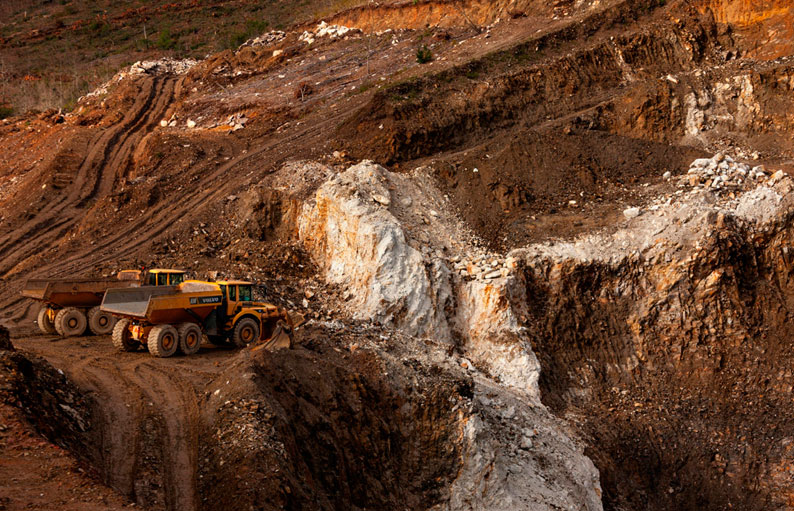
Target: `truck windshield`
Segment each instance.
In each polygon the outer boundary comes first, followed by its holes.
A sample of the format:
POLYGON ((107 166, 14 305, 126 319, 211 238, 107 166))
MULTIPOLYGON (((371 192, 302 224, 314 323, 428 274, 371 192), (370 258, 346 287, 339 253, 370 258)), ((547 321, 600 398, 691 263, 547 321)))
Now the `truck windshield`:
POLYGON ((148 285, 154 286, 157 285, 157 275, 155 274, 149 274, 148 277, 148 285))
POLYGON ((248 302, 252 301, 252 289, 250 285, 238 285, 239 293, 239 300, 242 301, 248 302))
POLYGON ((178 273, 174 273, 170 275, 170 285, 177 285, 182 283, 184 279, 184 274, 178 273))

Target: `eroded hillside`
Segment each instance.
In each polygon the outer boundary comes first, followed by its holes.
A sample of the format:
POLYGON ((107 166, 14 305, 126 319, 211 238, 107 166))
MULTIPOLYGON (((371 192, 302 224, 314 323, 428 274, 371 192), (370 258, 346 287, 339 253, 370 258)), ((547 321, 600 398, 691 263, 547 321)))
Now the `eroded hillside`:
POLYGON ((311 24, 264 33, 240 46, 199 60, 142 62, 124 69, 65 116, 52 112, 6 120, 0 127, 0 265, 3 322, 19 352, 4 355, 4 367, 18 367, 28 357, 44 357, 37 372, 62 371, 82 408, 25 389, 24 379, 11 380, 9 395, 35 421, 45 410, 60 410, 40 429, 96 470, 103 483, 149 509, 208 509, 233 508, 294 509, 784 509, 794 486, 788 461, 792 427, 785 405, 790 386, 788 337, 791 212, 791 57, 788 2, 470 2, 404 2, 356 7, 311 24), (26 277, 112 274, 123 267, 187 267, 199 278, 245 278, 266 284, 269 299, 308 316, 294 349, 277 352, 204 347, 197 356, 170 359, 116 352, 106 338, 52 338, 33 331, 37 305, 17 295, 26 277))

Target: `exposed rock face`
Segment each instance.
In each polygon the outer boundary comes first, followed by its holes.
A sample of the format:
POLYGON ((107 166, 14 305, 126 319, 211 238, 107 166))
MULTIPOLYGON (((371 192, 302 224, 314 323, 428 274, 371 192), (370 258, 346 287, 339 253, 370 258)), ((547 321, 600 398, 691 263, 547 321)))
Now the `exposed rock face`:
POLYGON ((324 268, 328 281, 344 285, 353 292, 353 307, 357 318, 372 318, 378 323, 395 326, 409 335, 431 335, 440 340, 450 341, 451 335, 446 319, 442 314, 450 298, 447 267, 440 261, 426 268, 422 253, 409 245, 398 221, 376 198, 389 197, 391 193, 386 184, 385 169, 366 161, 334 177, 317 191, 313 205, 306 209, 299 222, 299 235, 310 252, 324 268), (433 281, 439 282, 441 286, 432 286, 433 281))
POLYGON ((521 294, 522 284, 515 278, 502 277, 480 280, 463 279, 451 271, 451 258, 459 258, 479 249, 468 243, 463 228, 430 182, 416 174, 410 177, 396 175, 378 165, 365 161, 332 178, 318 189, 313 201, 306 206, 299 220, 299 236, 331 282, 345 286, 352 294, 352 309, 355 317, 394 327, 408 335, 433 338, 440 341, 462 343, 468 355, 503 381, 524 391, 536 400, 539 366, 514 316, 508 295, 521 294), (409 240, 406 229, 414 232, 409 240))
POLYGON ((9 340, 8 331, 0 325, 0 399, 21 409, 25 416, 47 437, 71 449, 84 459, 96 460, 100 450, 92 433, 94 422, 93 401, 80 389, 67 379, 64 375, 42 359, 26 356, 22 353, 15 351, 9 340))
POLYGON ((463 465, 459 476, 452 484, 452 497, 444 509, 550 509, 569 506, 600 509, 600 491, 597 472, 540 403, 537 384, 540 367, 516 315, 526 301, 522 275, 492 270, 499 277, 470 275, 466 278, 449 269, 459 258, 482 250, 467 242, 464 230, 421 170, 409 176, 394 174, 370 162, 362 162, 322 184, 299 218, 299 236, 331 282, 344 286, 352 295, 352 313, 360 319, 369 319, 411 336, 428 338, 446 343, 457 343, 466 357, 460 364, 473 370, 472 362, 502 383, 519 391, 509 402, 498 406, 506 410, 505 415, 483 419, 494 412, 488 409, 489 396, 505 395, 485 379, 481 385, 492 386, 492 392, 480 388, 484 401, 481 418, 472 418, 466 423, 463 465), (500 421, 518 424, 545 424, 547 435, 531 450, 533 432, 514 431, 508 444, 499 439, 501 429, 493 426, 500 421), (563 468, 544 467, 536 456, 565 460, 563 468))
POLYGON ((445 510, 505 509, 551 510, 558 509, 601 510, 598 473, 573 441, 560 434, 559 424, 543 407, 531 406, 525 400, 462 365, 459 357, 449 355, 444 346, 405 336, 373 341, 370 335, 383 330, 364 327, 332 331, 321 325, 310 325, 303 336, 308 350, 264 356, 260 353, 237 366, 211 386, 208 410, 218 410, 218 415, 206 424, 207 432, 200 457, 206 460, 199 471, 206 509, 216 509, 232 490, 239 501, 278 510, 288 503, 320 509, 358 508, 363 509, 403 508, 445 510), (255 486, 237 477, 240 465, 265 474, 255 486), (224 385, 228 378, 235 379, 239 385, 224 385))
POLYGON ((541 387, 545 402, 572 421, 589 440, 592 455, 602 473, 606 508, 645 508, 651 500, 657 509, 692 508, 723 509, 729 506, 751 509, 784 507, 794 487, 794 479, 780 471, 790 455, 787 446, 794 431, 788 404, 791 385, 790 314, 794 292, 791 279, 792 181, 778 173, 735 198, 716 195, 714 189, 696 189, 680 201, 651 210, 611 236, 593 236, 573 242, 539 245, 512 253, 525 261, 531 336, 543 368, 541 387), (645 497, 639 488, 655 488, 645 497))

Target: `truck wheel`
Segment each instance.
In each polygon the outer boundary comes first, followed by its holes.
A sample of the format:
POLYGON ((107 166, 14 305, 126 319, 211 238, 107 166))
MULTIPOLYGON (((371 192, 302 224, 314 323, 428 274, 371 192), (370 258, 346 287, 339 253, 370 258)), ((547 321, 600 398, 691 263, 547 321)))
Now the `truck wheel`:
POLYGON ((47 306, 43 306, 39 311, 37 319, 37 323, 39 328, 43 333, 48 334, 56 334, 57 332, 53 321, 51 321, 48 314, 51 309, 47 306))
POLYGON ((86 316, 80 309, 70 307, 59 310, 54 321, 56 330, 64 337, 83 335, 86 330, 87 322, 86 316))
POLYGON ((234 345, 240 347, 244 347, 259 339, 260 331, 258 323, 250 317, 243 318, 235 325, 231 339, 234 345))
POLYGON ((115 323, 112 333, 112 340, 113 344, 119 351, 128 352, 136 351, 141 344, 133 338, 129 329, 130 321, 129 319, 122 319, 115 323))
POLYGON ((202 339, 202 333, 200 327, 194 323, 187 322, 180 325, 178 330, 179 348, 182 353, 186 355, 192 355, 199 351, 202 339))
POLYGON ((116 320, 110 313, 101 311, 99 306, 95 306, 88 311, 88 324, 91 331, 96 335, 105 335, 109 334, 113 331, 116 320))
POLYGON ((177 350, 179 343, 178 333, 174 327, 170 325, 160 325, 152 328, 149 333, 147 340, 148 349, 151 354, 158 357, 171 357, 177 350))

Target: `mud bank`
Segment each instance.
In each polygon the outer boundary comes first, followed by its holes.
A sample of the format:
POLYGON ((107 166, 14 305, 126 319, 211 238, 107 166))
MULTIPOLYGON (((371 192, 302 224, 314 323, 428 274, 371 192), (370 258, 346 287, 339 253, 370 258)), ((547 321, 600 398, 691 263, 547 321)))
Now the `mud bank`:
POLYGON ((787 506, 794 483, 787 470, 792 430, 788 403, 792 381, 791 316, 792 290, 790 245, 792 238, 792 184, 789 177, 775 178, 736 199, 717 198, 712 192, 696 191, 680 202, 648 209, 611 237, 593 236, 578 241, 532 247, 513 253, 524 260, 529 316, 526 323, 543 370, 539 381, 544 402, 572 423, 587 440, 589 454, 601 471, 605 508, 662 509, 775 509, 787 506))

